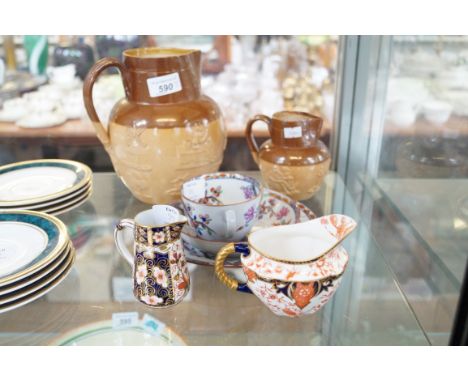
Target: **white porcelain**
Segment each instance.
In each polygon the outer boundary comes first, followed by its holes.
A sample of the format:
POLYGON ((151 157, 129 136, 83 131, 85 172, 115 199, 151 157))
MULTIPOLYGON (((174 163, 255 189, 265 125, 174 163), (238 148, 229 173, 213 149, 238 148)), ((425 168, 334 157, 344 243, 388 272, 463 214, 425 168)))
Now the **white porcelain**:
MULTIPOLYGON (((285 195, 269 189, 264 188, 260 205, 258 218, 251 230, 252 232, 258 229, 263 228, 281 225, 293 224, 313 220, 316 216, 308 207, 301 203, 296 201, 285 195)), ((182 234, 182 238, 187 261, 196 264, 207 266, 213 266, 216 254, 220 248, 228 243, 224 241, 210 241, 197 237, 192 227, 185 225, 182 234)), ((226 260, 225 267, 241 267, 239 254, 234 254, 226 260)))
POLYGON ((67 118, 63 113, 59 112, 49 112, 47 113, 37 113, 26 116, 18 120, 16 123, 19 127, 26 128, 46 128, 61 125, 66 122, 67 118))
POLYGON ((91 188, 84 191, 70 200, 67 200, 63 202, 48 206, 45 208, 41 209, 41 211, 47 213, 56 215, 56 212, 64 210, 70 208, 75 208, 79 205, 85 201, 89 199, 92 194, 92 188, 91 188))
POLYGON ((5 77, 5 65, 3 59, 0 58, 0 85, 2 85, 4 81, 5 77))
POLYGON ((257 220, 262 193, 262 187, 258 181, 250 177, 232 173, 213 173, 194 178, 183 184, 181 192, 181 196, 185 211, 191 225, 198 237, 208 240, 222 241, 227 240, 241 240, 251 229, 257 220))
POLYGON ((102 321, 83 326, 67 333, 54 341, 51 345, 70 346, 110 346, 114 345, 125 346, 166 346, 170 345, 177 346, 182 346, 186 344, 183 339, 164 324, 155 318, 148 318, 146 314, 143 320, 138 320, 136 325, 128 327, 114 327, 113 321, 102 321))
POLYGON ((37 291, 45 287, 50 284, 61 276, 65 271, 70 266, 74 259, 73 251, 71 254, 64 254, 64 261, 55 269, 50 271, 44 275, 38 280, 14 291, 10 293, 6 294, 0 292, 0 308, 6 304, 13 302, 32 294, 37 291))
POLYGON ((408 127, 414 124, 418 114, 418 107, 414 104, 410 102, 404 101, 397 101, 390 104, 387 114, 390 120, 396 125, 403 127, 408 127))
POLYGON ((182 238, 184 242, 191 246, 199 249, 203 251, 214 255, 224 246, 231 241, 224 241, 208 240, 201 238, 197 237, 196 233, 192 227, 186 224, 182 232, 182 238))
POLYGON ((422 105, 423 114, 425 119, 432 123, 436 125, 443 125, 449 119, 453 109, 452 105, 450 103, 442 101, 433 100, 426 102, 422 105))
POLYGON ((47 74, 51 83, 56 84, 70 83, 74 81, 76 73, 76 69, 74 64, 70 64, 66 65, 53 67, 47 67, 47 74))
POLYGON ((92 173, 90 168, 83 164, 75 161, 54 159, 47 160, 37 160, 18 162, 2 166, 0 166, 0 208, 37 209, 55 205, 72 197, 78 196, 92 185, 92 173))
MULTIPOLYGON (((35 204, 27 204, 19 206, 22 210, 35 210, 58 207, 61 203, 66 202, 73 200, 75 201, 82 196, 88 192, 92 188, 92 184, 90 183, 84 186, 76 191, 66 195, 66 196, 61 197, 48 201, 35 204)), ((12 209, 19 208, 18 206, 14 207, 0 207, 7 210, 12 209)))
POLYGON ((261 229, 250 234, 248 238, 248 244, 240 243, 231 243, 222 248, 218 253, 215 264, 215 274, 228 287, 241 291, 254 293, 272 312, 278 315, 293 317, 316 312, 330 299, 339 285, 349 259, 347 252, 339 244, 356 228, 356 222, 347 216, 334 214, 315 219, 307 222, 286 226, 281 226, 261 229), (241 263, 248 282, 239 281, 227 275, 224 269, 224 261, 231 253, 242 252, 241 263))
POLYGON ((29 113, 29 108, 28 103, 24 99, 18 98, 7 100, 3 103, 3 107, 0 111, 0 121, 3 122, 16 122, 16 121, 29 113))
POLYGON ((0 211, 0 288, 22 280, 43 269, 52 263, 65 249, 69 243, 69 239, 66 227, 62 222, 51 216, 37 212, 18 210, 0 211))
POLYGON ((442 89, 468 89, 468 66, 460 66, 458 67, 453 67, 447 70, 438 73, 436 80, 437 85, 442 89))
POLYGON ((454 114, 460 116, 468 116, 468 89, 455 89, 453 90, 448 90, 442 91, 438 93, 438 98, 442 100, 446 101, 452 105, 454 114))
POLYGON ((39 93, 39 96, 28 100, 28 105, 32 112, 36 114, 51 112, 55 111, 59 105, 58 102, 43 96, 39 93))
POLYGON ((66 207, 62 207, 58 209, 43 211, 49 214, 54 216, 58 216, 71 211, 77 208, 88 201, 91 195, 92 194, 88 194, 87 196, 75 201, 76 202, 72 205, 66 207))
POLYGON ((77 179, 76 173, 72 170, 68 168, 59 167, 51 165, 52 166, 44 166, 21 168, 20 169, 0 174, 0 205, 3 200, 12 201, 18 201, 28 199, 37 198, 62 191, 74 185, 77 179))
POLYGON ((70 260, 70 256, 72 250, 69 245, 64 251, 62 255, 60 255, 52 262, 45 268, 37 272, 36 272, 25 278, 16 282, 0 287, 0 296, 16 291, 20 289, 24 290, 27 286, 32 284, 43 279, 48 274, 55 270, 59 270, 64 271, 68 264, 68 260, 70 260))
POLYGON ((0 277, 13 273, 17 270, 22 268, 30 263, 45 250, 48 243, 48 236, 44 230, 34 225, 22 222, 10 221, 12 222, 0 221, 0 277))
POLYGON ((58 286, 68 275, 73 268, 74 261, 74 254, 73 259, 69 264, 65 270, 53 280, 49 283, 45 285, 41 288, 34 292, 11 302, 0 305, 0 313, 2 313, 16 309, 29 303, 34 301, 48 293, 58 286))
POLYGON ((261 229, 250 234, 248 240, 250 247, 263 254, 269 258, 274 260, 292 263, 301 263, 314 261, 338 245, 348 235, 353 231, 356 226, 356 222, 352 219, 344 215, 333 214, 321 217, 306 222, 289 225, 284 225, 261 229))

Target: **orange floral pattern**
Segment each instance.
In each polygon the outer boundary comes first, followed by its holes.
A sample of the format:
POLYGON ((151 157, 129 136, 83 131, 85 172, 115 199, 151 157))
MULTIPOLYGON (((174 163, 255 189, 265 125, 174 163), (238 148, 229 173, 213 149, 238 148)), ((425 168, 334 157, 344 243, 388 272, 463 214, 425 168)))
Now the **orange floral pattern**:
POLYGON ((324 256, 316 261, 305 264, 290 264, 284 263, 267 258, 263 256, 252 248, 249 256, 241 259, 244 266, 250 269, 261 277, 278 279, 287 281, 308 280, 312 281, 319 280, 329 277, 339 275, 343 273, 348 263, 349 257, 347 252, 343 247, 339 246, 334 249, 324 256))

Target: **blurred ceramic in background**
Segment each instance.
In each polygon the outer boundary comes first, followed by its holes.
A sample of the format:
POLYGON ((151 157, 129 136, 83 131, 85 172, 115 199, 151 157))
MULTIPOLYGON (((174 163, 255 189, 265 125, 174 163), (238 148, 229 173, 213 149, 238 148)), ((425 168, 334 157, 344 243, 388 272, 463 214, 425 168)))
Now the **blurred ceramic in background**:
POLYGON ((5 65, 3 59, 0 58, 0 86, 4 83, 5 77, 5 65))
POLYGON ((413 125, 416 120, 418 113, 418 109, 417 105, 411 102, 401 100, 391 103, 387 111, 387 115, 390 120, 396 125, 402 127, 409 127, 413 125))
POLYGON ((435 125, 442 125, 448 121, 453 110, 453 108, 448 102, 433 100, 434 101, 429 101, 422 104, 422 111, 425 119, 435 125))
POLYGON ((3 104, 3 108, 0 112, 0 122, 14 122, 19 119, 28 114, 29 110, 28 106, 27 101, 21 98, 13 98, 15 99, 6 100, 3 104))
POLYGON ((304 112, 282 111, 273 114, 272 118, 264 115, 257 115, 248 122, 245 132, 246 139, 253 158, 259 166, 264 180, 269 188, 283 193, 297 200, 307 199, 313 196, 319 189, 330 167, 330 155, 326 146, 319 138, 323 122, 322 118, 304 112), (258 148, 253 135, 253 124, 258 121, 262 121, 267 124, 271 138, 258 148))
POLYGON ((61 89, 66 89, 64 90, 76 88, 80 84, 80 80, 76 76, 76 69, 74 64, 69 64, 63 66, 49 67, 47 70, 47 75, 48 73, 50 83, 56 86, 61 89))
POLYGON ((70 64, 74 65, 76 69, 76 74, 83 80, 94 63, 94 55, 93 48, 85 43, 81 36, 77 41, 58 45, 54 50, 53 57, 55 66, 62 66, 70 64))

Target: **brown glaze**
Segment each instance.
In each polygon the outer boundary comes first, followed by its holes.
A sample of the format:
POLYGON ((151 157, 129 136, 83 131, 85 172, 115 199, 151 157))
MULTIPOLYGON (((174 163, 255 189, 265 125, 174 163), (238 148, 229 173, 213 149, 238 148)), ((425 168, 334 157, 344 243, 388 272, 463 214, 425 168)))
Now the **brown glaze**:
POLYGON ((115 170, 132 192, 138 199, 148 203, 169 203, 178 200, 181 185, 186 180, 204 173, 217 171, 221 163, 226 141, 226 134, 221 113, 214 100, 201 94, 200 73, 201 52, 194 50, 147 48, 125 50, 123 64, 113 58, 105 58, 96 63, 87 76, 83 89, 85 106, 99 138, 111 157, 115 170), (92 101, 92 89, 95 81, 101 72, 111 66, 116 66, 122 75, 126 96, 115 105, 110 116, 108 129, 104 128, 99 120, 92 101), (147 79, 178 72, 182 90, 170 94, 151 97, 148 86, 147 79))
POLYGON ((327 148, 324 143, 319 140, 320 133, 323 122, 321 118, 307 113, 288 111, 282 111, 274 114, 271 119, 264 115, 257 115, 249 121, 246 127, 246 135, 247 143, 254 159, 259 166, 265 181, 269 187, 286 194, 296 199, 306 199, 312 196, 319 188, 330 166, 330 156, 327 148), (259 149, 255 141, 252 128, 256 121, 264 121, 268 126, 271 139, 265 142, 259 149))

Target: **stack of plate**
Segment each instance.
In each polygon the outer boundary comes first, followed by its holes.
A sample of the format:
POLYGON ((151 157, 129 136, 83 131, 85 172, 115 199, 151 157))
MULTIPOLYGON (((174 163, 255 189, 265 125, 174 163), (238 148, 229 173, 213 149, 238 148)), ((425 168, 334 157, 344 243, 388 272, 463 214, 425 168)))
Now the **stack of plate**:
POLYGON ((14 210, 10 211, 0 210, 0 313, 11 310, 26 304, 42 296, 58 285, 68 274, 72 267, 75 257, 75 251, 69 239, 65 225, 55 217, 42 213, 23 210, 14 210))
POLYGON ((92 195, 92 173, 89 167, 81 163, 67 160, 54 160, 39 160, 20 162, 0 167, 0 209, 13 209, 34 210, 56 215, 66 212, 82 204, 92 195))

